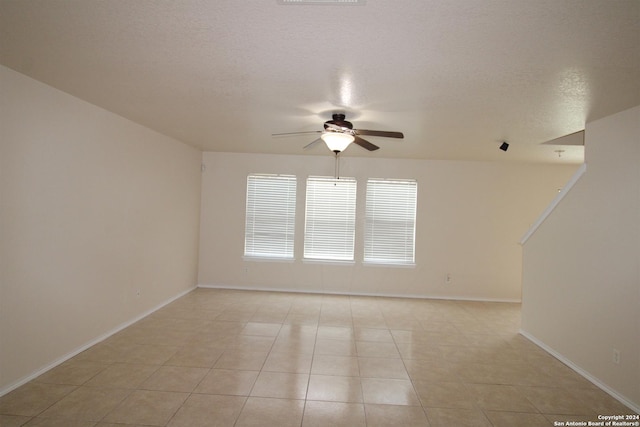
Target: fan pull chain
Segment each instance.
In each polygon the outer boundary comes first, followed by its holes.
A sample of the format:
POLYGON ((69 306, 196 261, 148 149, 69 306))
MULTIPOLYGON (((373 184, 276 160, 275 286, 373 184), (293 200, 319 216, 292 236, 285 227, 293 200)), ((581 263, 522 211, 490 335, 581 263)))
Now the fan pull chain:
POLYGON ((336 179, 339 179, 339 160, 338 155, 339 157, 339 152, 335 152, 335 162, 334 171, 334 175, 336 179))

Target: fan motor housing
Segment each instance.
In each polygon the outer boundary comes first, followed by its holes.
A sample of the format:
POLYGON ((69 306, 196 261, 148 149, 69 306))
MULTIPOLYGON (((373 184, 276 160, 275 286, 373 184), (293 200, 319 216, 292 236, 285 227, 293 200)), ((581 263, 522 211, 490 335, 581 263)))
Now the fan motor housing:
POLYGON ((328 128, 327 124, 332 124, 332 125, 340 127, 349 129, 353 129, 353 126, 351 122, 345 120, 346 115, 338 113, 337 113, 332 115, 332 120, 325 122, 324 128, 326 129, 328 128))

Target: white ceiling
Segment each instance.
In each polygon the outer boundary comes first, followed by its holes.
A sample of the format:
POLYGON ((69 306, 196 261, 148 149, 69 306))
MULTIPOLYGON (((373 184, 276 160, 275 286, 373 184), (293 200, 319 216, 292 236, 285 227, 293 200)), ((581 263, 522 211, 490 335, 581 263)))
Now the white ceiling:
POLYGON ((272 137, 271 133, 320 130, 332 112, 345 112, 356 128, 403 131, 405 140, 366 137, 382 149, 370 153, 357 146, 347 148, 345 155, 403 158, 567 162, 582 162, 582 147, 572 142, 543 143, 584 129, 585 123, 640 104, 640 1, 596 0, 448 0, 368 0, 362 5, 284 5, 277 0, 0 0, 0 63, 50 85, 203 150, 264 153, 331 154, 321 143, 306 151, 301 148, 317 136, 311 135, 272 137), (507 153, 497 149, 503 139, 511 143, 507 153), (557 149, 565 150, 558 160, 557 149))

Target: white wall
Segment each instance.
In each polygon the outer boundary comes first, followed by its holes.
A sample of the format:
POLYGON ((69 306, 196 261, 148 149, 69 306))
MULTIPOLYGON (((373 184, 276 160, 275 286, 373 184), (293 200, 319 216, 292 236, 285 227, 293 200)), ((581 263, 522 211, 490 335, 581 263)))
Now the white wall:
POLYGON ((586 172, 572 189, 524 245, 522 329, 524 333, 552 351, 624 401, 640 409, 640 148, 640 106, 588 124, 585 133, 586 172), (612 357, 614 347, 621 352, 620 364, 613 364, 612 357))
POLYGON ((72 353, 87 343, 195 286, 197 266, 201 152, 10 70, 0 66, 0 348, 0 395, 41 369, 72 353))
POLYGON ((521 297, 521 277, 522 257, 519 239, 574 172, 578 166, 518 164, 476 162, 398 160, 349 157, 341 158, 341 176, 355 176, 358 181, 357 224, 355 264, 349 266, 301 262, 303 248, 305 181, 308 175, 334 175, 333 155, 327 151, 327 156, 293 156, 219 153, 204 152, 203 159, 207 169, 203 175, 199 277, 199 284, 213 286, 304 291, 519 301, 521 297), (415 268, 370 267, 362 265, 364 192, 368 177, 383 178, 414 178, 418 180, 418 208, 415 268), (298 195, 295 249, 296 261, 291 263, 243 261, 246 180, 248 173, 271 173, 294 174, 298 177, 298 195), (452 284, 444 284, 447 273, 451 274, 452 284))

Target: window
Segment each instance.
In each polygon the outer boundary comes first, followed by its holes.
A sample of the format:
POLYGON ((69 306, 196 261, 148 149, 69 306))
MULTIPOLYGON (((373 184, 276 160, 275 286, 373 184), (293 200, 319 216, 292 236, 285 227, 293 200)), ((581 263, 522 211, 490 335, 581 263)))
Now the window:
POLYGON ((308 259, 315 259, 345 261, 354 261, 355 220, 356 198, 356 181, 352 178, 308 177, 307 181, 306 200, 306 215, 304 245, 304 257, 308 259))
POLYGON ((295 210, 296 200, 296 177, 287 175, 252 175, 248 175, 247 182, 246 209, 245 238, 245 256, 274 258, 293 259, 294 255, 295 210))
POLYGON ((415 260, 415 226, 417 195, 417 182, 413 180, 397 180, 369 179, 367 183, 364 258, 364 262, 392 264, 413 264, 415 260))

